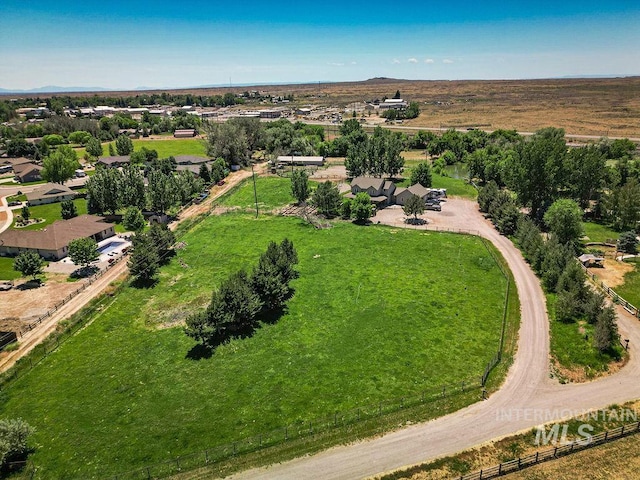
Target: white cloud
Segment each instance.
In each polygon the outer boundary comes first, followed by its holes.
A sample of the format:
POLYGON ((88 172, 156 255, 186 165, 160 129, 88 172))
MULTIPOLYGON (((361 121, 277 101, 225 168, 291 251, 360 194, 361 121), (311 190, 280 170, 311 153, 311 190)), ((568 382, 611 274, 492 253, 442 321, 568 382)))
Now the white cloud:
POLYGON ((407 60, 408 62, 409 63, 417 64, 418 62, 419 61, 415 58, 410 58, 407 60))
POLYGON ((351 65, 357 65, 357 62, 353 61, 352 60, 351 65))
POLYGON ((426 58, 428 59, 425 59, 425 63, 429 64, 433 64, 434 63, 434 59, 430 58, 426 58))
POLYGON ((328 63, 328 65, 333 66, 342 66, 346 65, 344 63, 336 62, 332 62, 328 63))
POLYGON ((393 59, 392 63, 395 64, 399 64, 401 63, 399 59, 398 61, 397 57, 396 59, 393 59))
POLYGON ((449 59, 444 59, 443 62, 445 64, 453 64, 454 62, 453 60, 449 59))

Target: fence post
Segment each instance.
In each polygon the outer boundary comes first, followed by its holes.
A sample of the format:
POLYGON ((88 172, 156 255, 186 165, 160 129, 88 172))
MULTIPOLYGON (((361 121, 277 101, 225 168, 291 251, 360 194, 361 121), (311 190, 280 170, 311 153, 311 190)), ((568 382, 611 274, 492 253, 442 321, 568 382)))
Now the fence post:
POLYGON ((147 479, 150 480, 151 480, 150 467, 148 467, 146 468, 147 474, 147 479))
POLYGON ((539 451, 537 451, 536 454, 535 459, 535 463, 538 463, 539 459, 539 451))
POLYGON ((207 464, 209 463, 208 450, 205 450, 205 463, 207 464))
POLYGON ((358 408, 357 413, 357 419, 359 423, 360 420, 360 415, 361 413, 360 408, 358 408))
POLYGON ((288 427, 285 427, 285 441, 288 440, 288 427))
POLYGON ((337 410, 334 414, 334 426, 337 426, 337 417, 338 413, 337 410))

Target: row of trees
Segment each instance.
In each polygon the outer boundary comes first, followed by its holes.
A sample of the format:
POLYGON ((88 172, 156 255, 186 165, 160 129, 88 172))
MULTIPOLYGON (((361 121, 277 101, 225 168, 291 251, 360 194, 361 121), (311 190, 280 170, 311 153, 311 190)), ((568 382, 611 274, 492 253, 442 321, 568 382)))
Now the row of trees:
POLYGON ((140 169, 134 165, 125 166, 122 170, 108 168, 100 169, 86 182, 88 212, 97 214, 108 213, 115 214, 119 209, 133 207, 164 213, 174 206, 188 203, 204 186, 204 180, 196 177, 189 171, 173 172, 170 160, 153 164, 147 173, 148 184, 145 188, 144 176, 140 169))
POLYGON ((590 208, 595 200, 595 207, 591 209, 594 216, 602 218, 619 230, 634 228, 640 219, 640 164, 635 158, 635 145, 628 140, 602 141, 598 144, 577 148, 567 149, 563 129, 547 128, 538 131, 528 140, 517 138, 501 144, 495 144, 479 149, 465 157, 469 167, 469 175, 483 183, 494 181, 499 187, 506 186, 515 194, 518 204, 529 208, 533 218, 540 222, 551 204, 560 198, 571 198, 583 209, 590 208), (613 167, 606 163, 612 156, 616 157, 613 167))
POLYGON ((393 178, 402 172, 404 165, 404 160, 400 154, 403 148, 398 136, 392 132, 377 126, 372 136, 352 136, 353 143, 349 146, 345 160, 345 166, 350 177, 355 177, 363 175, 369 175, 377 177, 387 176, 393 178))
POLYGON ((175 234, 168 228, 166 224, 154 223, 147 232, 138 231, 134 236, 132 240, 132 250, 128 265, 130 272, 133 276, 136 284, 143 285, 153 282, 161 265, 167 262, 170 257, 172 247, 175 242, 175 234))
POLYGON ((566 323, 584 319, 595 326, 594 335, 594 345, 600 352, 610 352, 619 339, 614 310, 605 305, 603 297, 586 286, 586 276, 576 260, 575 255, 579 248, 578 241, 582 234, 582 211, 575 201, 567 199, 561 199, 554 202, 544 215, 544 222, 550 232, 546 242, 540 229, 532 219, 520 213, 512 196, 506 191, 498 189, 497 184, 492 181, 479 191, 478 202, 481 210, 489 215, 497 229, 505 235, 514 235, 526 259, 539 276, 546 291, 557 294, 555 306, 555 316, 556 320, 566 323))
POLYGON ((260 321, 273 321, 281 314, 293 292, 290 282, 299 275, 293 266, 298 263, 297 253, 291 241, 285 239, 279 245, 272 241, 265 252, 261 255, 257 265, 249 275, 243 269, 227 277, 213 293, 210 303, 205 311, 196 313, 187 318, 185 333, 210 349, 231 338, 250 334, 258 325, 260 321))
POLYGON ((613 353, 613 348, 619 340, 615 311, 612 306, 607 306, 603 295, 594 291, 587 286, 585 273, 576 261, 572 247, 568 244, 562 244, 553 233, 547 241, 543 240, 540 229, 530 219, 523 217, 518 224, 516 238, 525 256, 536 273, 541 276, 543 284, 548 291, 556 293, 555 310, 555 320, 565 323, 572 323, 583 319, 594 326, 593 345, 602 353, 613 353))

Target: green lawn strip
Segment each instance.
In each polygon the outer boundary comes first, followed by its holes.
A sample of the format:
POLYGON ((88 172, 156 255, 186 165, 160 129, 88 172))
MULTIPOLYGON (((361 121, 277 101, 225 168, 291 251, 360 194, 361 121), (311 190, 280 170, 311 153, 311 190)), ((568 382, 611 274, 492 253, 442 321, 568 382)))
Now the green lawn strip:
POLYGON ((583 222, 584 234, 589 239, 585 242, 599 242, 604 243, 610 240, 616 241, 620 235, 620 233, 616 231, 605 225, 593 222, 583 222))
MULTIPOLYGON (((432 174, 432 188, 447 188, 447 196, 454 196, 472 199, 477 198, 477 192, 475 188, 464 180, 435 174, 432 174)), ((406 169, 403 173, 404 179, 395 183, 397 187, 408 187, 411 185, 410 180, 410 169, 406 169)))
MULTIPOLYGON (((550 346, 551 353, 561 366, 572 370, 579 366, 583 368, 588 379, 602 372, 608 371, 610 363, 614 360, 610 355, 601 353, 593 346, 593 338, 594 326, 584 321, 572 323, 563 323, 555 320, 555 308, 556 294, 546 293, 547 309, 549 314, 551 339, 550 346)), ((614 349, 618 358, 623 357, 624 349, 618 344, 614 349)))
POLYGON ((159 140, 151 140, 142 138, 133 140, 134 148, 134 152, 144 146, 148 149, 157 150, 159 158, 165 158, 170 156, 187 155, 207 157, 205 144, 202 140, 196 139, 181 139, 159 140))
POLYGON ((625 260, 625 262, 635 265, 633 270, 625 274, 624 279, 624 283, 614 289, 620 296, 637 308, 640 308, 640 257, 625 260))
MULTIPOLYGON (((275 177, 256 177, 256 187, 259 209, 271 210, 275 208, 295 202, 291 192, 291 180, 287 178, 275 177)), ((255 198, 253 181, 248 179, 232 189, 230 193, 226 195, 220 200, 219 204, 228 207, 255 208, 255 198)))
MULTIPOLYGON (((36 230, 41 229, 54 222, 62 219, 61 212, 61 202, 46 204, 29 207, 30 215, 32 219, 44 219, 44 222, 34 224, 21 228, 17 228, 19 230, 36 230)), ((76 206, 79 215, 87 214, 87 204, 86 199, 78 198, 73 201, 76 206)), ((17 215, 21 212, 15 210, 13 215, 17 215)), ((15 216, 14 217, 14 223, 11 228, 16 228, 15 224, 15 216)))
POLYGON ((0 257, 0 280, 13 280, 17 279, 21 277, 21 273, 13 269, 13 265, 14 259, 7 257, 0 257))
POLYGON ((20 416, 38 428, 33 440, 40 446, 31 459, 46 478, 92 477, 124 471, 279 428, 284 425, 419 392, 428 387, 456 382, 481 372, 498 345, 505 280, 477 237, 339 224, 330 230, 316 230, 297 219, 228 214, 220 217, 209 217, 181 238, 188 246, 179 252, 182 262, 174 260, 162 270, 159 283, 153 290, 126 288, 99 320, 80 332, 30 373, 7 387, 3 416, 20 416), (212 288, 232 270, 254 264, 268 242, 286 237, 291 238, 299 252, 301 277, 293 283, 296 290, 286 314, 277 324, 263 326, 250 338, 233 340, 217 349, 211 358, 193 361, 186 356, 194 344, 179 327, 159 330, 148 326, 171 322, 206 304, 212 288))

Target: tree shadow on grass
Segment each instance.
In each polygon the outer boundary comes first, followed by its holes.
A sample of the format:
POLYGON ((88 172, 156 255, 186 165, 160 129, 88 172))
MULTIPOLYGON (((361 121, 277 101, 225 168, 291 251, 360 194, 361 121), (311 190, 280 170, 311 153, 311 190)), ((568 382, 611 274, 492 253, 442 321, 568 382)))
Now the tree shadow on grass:
MULTIPOLYGON (((210 344, 208 345, 201 343, 196 344, 189 350, 185 356, 186 359, 197 361, 211 358, 214 354, 217 347, 226 343, 233 339, 246 339, 251 338, 260 327, 261 324, 267 324, 271 325, 276 324, 279 320, 287 311, 286 305, 280 308, 262 312, 256 317, 256 321, 254 325, 248 326, 238 330, 228 331, 223 334, 219 334, 209 340, 210 344)), ((293 288, 286 299, 291 297, 294 293, 293 288)))
POLYGON ((158 284, 159 280, 158 279, 154 277, 155 278, 147 279, 137 278, 131 282, 131 286, 137 289, 150 289, 154 287, 158 284))
POLYGON ((193 346, 187 353, 185 357, 187 359, 198 361, 204 359, 208 359, 212 357, 215 349, 200 343, 193 346))

